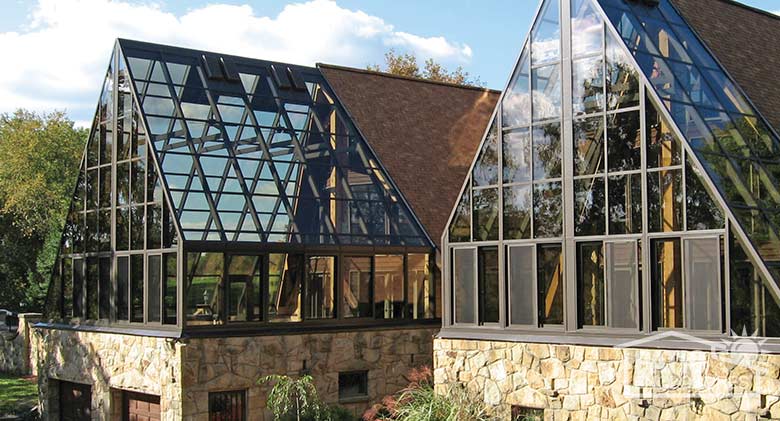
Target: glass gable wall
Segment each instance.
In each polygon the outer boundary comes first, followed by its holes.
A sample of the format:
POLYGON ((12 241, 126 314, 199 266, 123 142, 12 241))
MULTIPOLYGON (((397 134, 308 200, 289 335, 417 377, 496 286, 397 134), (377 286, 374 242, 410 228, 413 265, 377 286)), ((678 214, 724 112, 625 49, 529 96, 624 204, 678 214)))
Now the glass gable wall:
POLYGON ((237 326, 330 320, 335 322, 381 320, 401 322, 437 318, 437 272, 432 255, 434 246, 377 160, 348 118, 318 70, 121 40, 115 49, 63 238, 58 266, 49 291, 49 318, 102 325, 157 326, 162 329, 233 324, 237 326))
MULTIPOLYGON (((600 3, 589 0, 547 0, 542 3, 526 43, 485 138, 445 236, 447 308, 444 327, 454 329, 480 326, 502 332, 539 331, 646 333, 667 329, 681 329, 714 335, 744 331, 770 337, 780 334, 771 319, 778 306, 762 282, 759 269, 742 250, 731 221, 718 203, 716 189, 708 189, 712 171, 703 172, 685 144, 699 147, 707 140, 692 134, 689 116, 683 128, 672 106, 676 100, 663 92, 684 93, 687 87, 668 84, 644 79, 623 41, 645 46, 646 36, 627 39, 625 27, 633 21, 632 31, 646 31, 638 20, 658 19, 674 11, 664 0, 657 9, 620 0, 604 1, 604 14, 600 3)), ((772 179, 752 165, 741 169, 753 191, 772 179)), ((682 54, 694 42, 676 43, 670 39, 654 54, 682 54)), ((692 95, 712 103, 719 97, 699 87, 697 94, 686 93, 685 107, 695 110, 692 95)), ((752 141, 772 146, 767 130, 751 136, 752 141)), ((687 53, 687 63, 709 55, 699 50, 687 53)), ((752 110, 749 127, 759 127, 761 121, 752 110)), ((720 86, 735 90, 723 75, 720 86)), ((733 126, 730 140, 736 142, 739 134, 733 126)), ((678 18, 675 31, 688 26, 678 18)), ((723 107, 723 115, 736 112, 723 107)), ((714 181, 726 180, 725 173, 714 181)))

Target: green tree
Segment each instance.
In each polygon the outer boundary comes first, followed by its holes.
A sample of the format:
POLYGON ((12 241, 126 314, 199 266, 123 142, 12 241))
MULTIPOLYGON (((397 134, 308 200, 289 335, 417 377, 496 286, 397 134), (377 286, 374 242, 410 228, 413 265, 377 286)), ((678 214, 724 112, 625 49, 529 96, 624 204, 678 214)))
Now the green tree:
POLYGON ((87 130, 74 128, 74 123, 62 112, 39 114, 19 109, 16 113, 0 115, 0 200, 0 287, 0 307, 18 311, 41 311, 52 266, 57 254, 61 232, 79 169, 79 164, 87 136, 87 130))
POLYGON ((473 77, 460 66, 453 71, 449 71, 439 63, 435 62, 432 58, 427 59, 421 68, 414 55, 407 53, 398 54, 392 49, 385 54, 385 64, 384 68, 377 64, 367 66, 367 69, 373 71, 379 71, 401 76, 424 79, 461 85, 484 86, 483 82, 477 77, 473 77))

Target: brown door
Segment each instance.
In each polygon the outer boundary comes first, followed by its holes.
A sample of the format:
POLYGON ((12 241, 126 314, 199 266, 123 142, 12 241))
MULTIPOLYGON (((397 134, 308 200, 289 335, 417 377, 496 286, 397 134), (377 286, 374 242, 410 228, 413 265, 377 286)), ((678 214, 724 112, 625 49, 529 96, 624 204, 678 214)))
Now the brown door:
POLYGON ((59 385, 60 421, 81 421, 91 419, 91 387, 92 386, 60 381, 59 385))
POLYGON ((124 420, 129 421, 157 421, 161 420, 160 411, 160 397, 130 392, 124 392, 124 420))

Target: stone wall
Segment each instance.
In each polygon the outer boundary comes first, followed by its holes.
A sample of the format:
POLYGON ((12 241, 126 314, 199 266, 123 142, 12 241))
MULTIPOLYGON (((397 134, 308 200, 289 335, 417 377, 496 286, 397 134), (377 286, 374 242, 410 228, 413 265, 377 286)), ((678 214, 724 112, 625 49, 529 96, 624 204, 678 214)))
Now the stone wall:
POLYGON ((32 375, 37 374, 37 367, 35 363, 36 358, 35 351, 37 348, 30 343, 34 340, 32 325, 41 320, 41 315, 35 313, 19 314, 19 324, 17 332, 3 332, 0 336, 0 373, 6 373, 18 375, 32 375))
POLYGON ((442 392, 455 383, 464 384, 482 399, 503 419, 507 419, 512 405, 544 409, 547 420, 585 420, 598 419, 621 420, 735 420, 780 419, 780 355, 771 355, 613 348, 443 339, 436 339, 434 345, 435 382, 438 391, 442 392))
POLYGON ((414 367, 432 366, 433 337, 439 329, 406 329, 310 334, 190 340, 184 350, 183 373, 184 397, 184 418, 195 421, 208 420, 208 392, 246 389, 249 420, 271 421, 271 415, 266 406, 266 396, 270 389, 269 385, 257 385, 257 379, 270 374, 284 374, 296 377, 307 372, 312 376, 322 399, 329 403, 338 403, 338 372, 368 371, 368 399, 344 405, 358 415, 385 396, 397 392, 408 384, 404 376, 414 367))
POLYGON ((57 419, 58 396, 57 380, 92 385, 92 420, 115 419, 121 400, 115 390, 124 390, 161 396, 162 420, 181 420, 181 344, 167 339, 104 333, 38 329, 36 334, 40 335, 39 368, 39 388, 41 408, 45 419, 57 419))

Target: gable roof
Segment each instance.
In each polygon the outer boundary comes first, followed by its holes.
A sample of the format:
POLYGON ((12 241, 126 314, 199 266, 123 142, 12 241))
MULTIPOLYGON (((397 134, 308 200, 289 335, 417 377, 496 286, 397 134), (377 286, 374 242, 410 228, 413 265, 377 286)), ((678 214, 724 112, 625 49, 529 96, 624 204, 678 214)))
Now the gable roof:
POLYGON ((771 13, 750 7, 731 0, 671 0, 685 19, 703 40, 764 116, 776 130, 780 130, 780 83, 777 83, 777 70, 780 66, 780 17, 771 13))
POLYGON ((499 91, 441 83, 331 65, 320 64, 319 68, 343 105, 409 203, 412 209, 437 245, 478 147, 500 95, 499 91))

